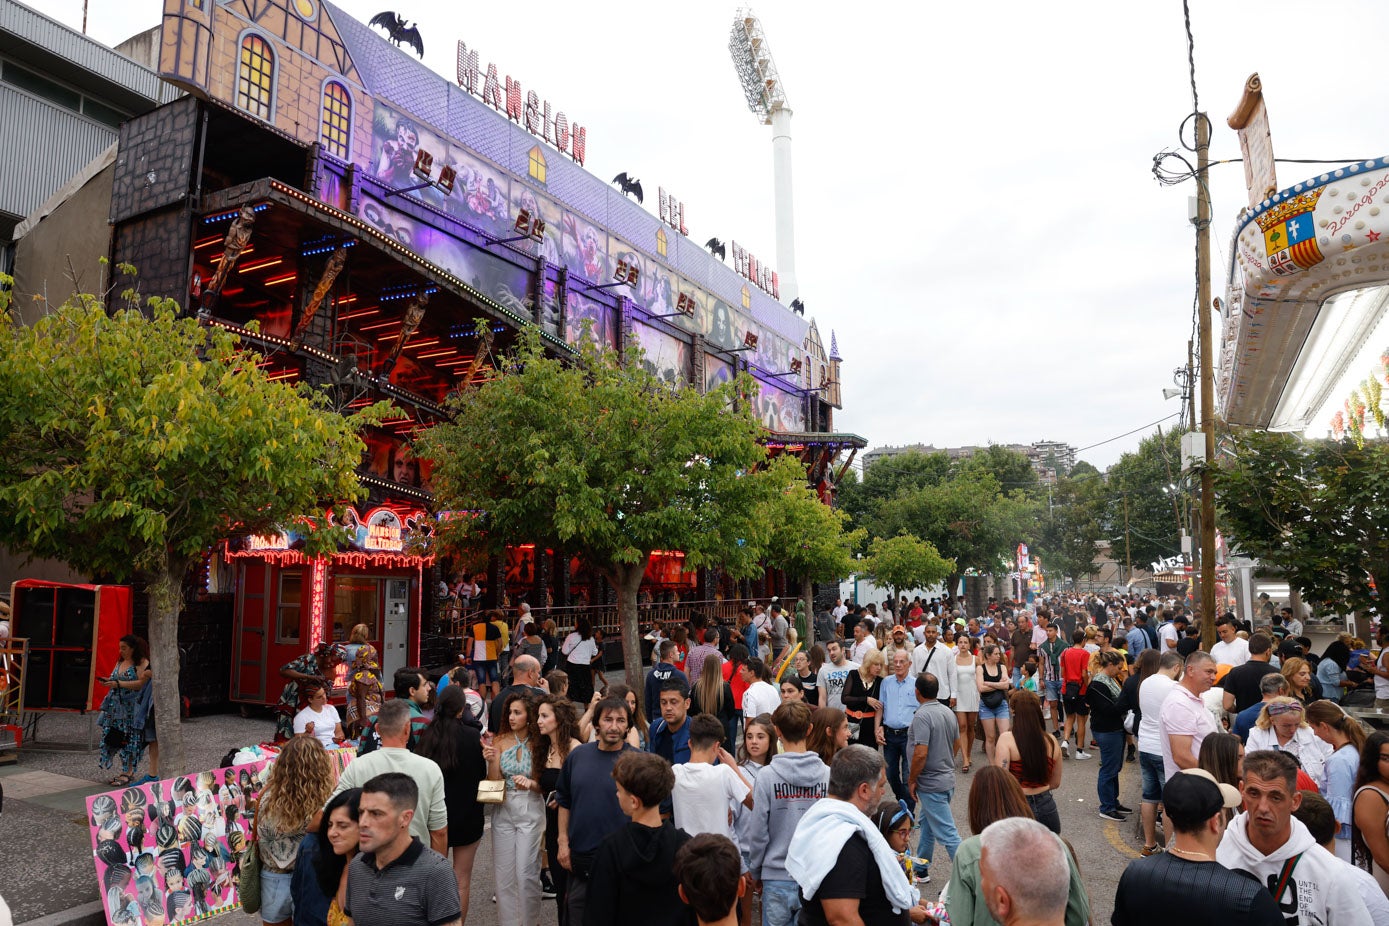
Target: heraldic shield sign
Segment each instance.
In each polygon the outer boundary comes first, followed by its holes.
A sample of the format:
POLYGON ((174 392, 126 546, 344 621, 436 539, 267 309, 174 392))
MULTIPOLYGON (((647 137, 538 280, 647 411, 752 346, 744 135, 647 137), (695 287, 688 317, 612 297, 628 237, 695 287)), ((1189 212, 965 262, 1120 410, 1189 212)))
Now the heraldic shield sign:
POLYGON ((1320 263, 1324 259, 1316 239, 1313 213, 1324 188, 1317 188, 1282 202, 1257 217, 1256 221, 1263 232, 1270 269, 1276 274, 1286 276, 1296 274, 1320 263))

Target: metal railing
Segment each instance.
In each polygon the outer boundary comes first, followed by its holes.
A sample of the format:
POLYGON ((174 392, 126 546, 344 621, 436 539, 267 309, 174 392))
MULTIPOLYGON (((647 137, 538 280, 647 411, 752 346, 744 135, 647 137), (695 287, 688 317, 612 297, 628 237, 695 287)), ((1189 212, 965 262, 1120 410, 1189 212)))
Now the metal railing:
MULTIPOLYGON (((673 602, 643 602, 638 605, 639 623, 643 633, 658 621, 664 625, 685 623, 698 613, 718 623, 733 623, 740 608, 753 599, 716 599, 673 602)), ((554 620, 558 636, 566 635, 575 628, 580 618, 586 618, 593 629, 602 631, 607 639, 621 637, 617 604, 532 607, 532 619, 539 623, 554 620)), ((453 603, 445 601, 436 603, 435 610, 437 625, 446 636, 457 637, 467 636, 473 626, 488 609, 477 607, 463 612, 453 603)), ((518 615, 514 605, 503 610, 509 627, 515 624, 518 615)))

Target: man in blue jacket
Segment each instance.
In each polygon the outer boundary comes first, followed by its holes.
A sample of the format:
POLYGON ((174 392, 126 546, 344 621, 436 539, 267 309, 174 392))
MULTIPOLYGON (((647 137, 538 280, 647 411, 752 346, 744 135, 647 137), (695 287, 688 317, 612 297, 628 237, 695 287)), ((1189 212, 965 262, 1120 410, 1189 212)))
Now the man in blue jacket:
POLYGON ((688 762, 690 755, 689 737, 690 729, 688 710, 690 705, 688 688, 680 679, 671 679, 661 684, 658 702, 660 717, 650 726, 648 751, 661 756, 673 765, 688 762))
POLYGON ((659 712, 659 694, 665 683, 673 679, 679 681, 688 691, 689 682, 684 672, 675 667, 671 661, 677 647, 674 641, 668 639, 660 642, 657 649, 656 658, 645 680, 643 703, 646 717, 656 717, 659 712))

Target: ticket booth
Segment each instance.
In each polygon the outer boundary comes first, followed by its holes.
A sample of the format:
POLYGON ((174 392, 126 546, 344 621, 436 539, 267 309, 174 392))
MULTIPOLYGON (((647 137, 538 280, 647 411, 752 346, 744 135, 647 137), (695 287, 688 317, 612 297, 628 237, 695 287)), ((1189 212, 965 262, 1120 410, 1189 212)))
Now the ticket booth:
POLYGON ((11 636, 29 638, 29 655, 25 672, 24 701, 25 711, 87 711, 96 709, 109 689, 96 683, 97 675, 108 676, 119 659, 119 638, 132 632, 132 588, 120 585, 82 585, 27 579, 12 584, 11 636))
MULTIPOLYGON (((228 543, 224 554, 234 567, 235 589, 230 697, 235 702, 268 705, 277 702, 284 685, 279 669, 325 642, 347 643, 353 626, 366 624, 371 642, 380 652, 384 686, 389 691, 394 670, 419 663, 424 569, 434 558, 405 552, 413 519, 423 512, 379 507, 360 517, 354 509, 345 509, 348 526, 354 528, 354 539, 348 548, 325 557, 311 558, 302 552, 302 538, 292 533, 243 537, 228 543)), ((338 670, 333 695, 336 701, 346 696, 346 666, 338 670)))

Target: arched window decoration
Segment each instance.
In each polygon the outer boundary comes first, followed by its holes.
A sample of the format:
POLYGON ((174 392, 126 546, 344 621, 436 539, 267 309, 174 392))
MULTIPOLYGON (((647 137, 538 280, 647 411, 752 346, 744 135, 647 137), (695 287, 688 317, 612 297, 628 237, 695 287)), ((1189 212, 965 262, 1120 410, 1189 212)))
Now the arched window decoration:
POLYGON ((532 147, 529 153, 529 176, 533 179, 542 184, 547 182, 547 166, 545 156, 539 145, 532 147))
POLYGON ((321 140, 325 150, 336 157, 345 160, 349 157, 350 139, 351 99, 348 90, 341 84, 335 81, 330 81, 324 86, 322 103, 321 124, 321 140))
POLYGON ((237 106, 251 114, 266 121, 272 121, 275 60, 274 53, 265 39, 253 33, 249 33, 242 39, 236 98, 237 106))
POLYGON ((656 234, 656 247, 658 255, 665 258, 667 255, 668 241, 667 236, 663 228, 658 228, 656 234))
POLYGON ((748 288, 745 284, 741 290, 741 299, 743 308, 747 309, 750 308, 750 293, 748 288))

